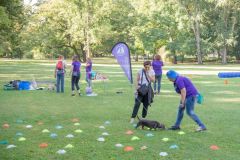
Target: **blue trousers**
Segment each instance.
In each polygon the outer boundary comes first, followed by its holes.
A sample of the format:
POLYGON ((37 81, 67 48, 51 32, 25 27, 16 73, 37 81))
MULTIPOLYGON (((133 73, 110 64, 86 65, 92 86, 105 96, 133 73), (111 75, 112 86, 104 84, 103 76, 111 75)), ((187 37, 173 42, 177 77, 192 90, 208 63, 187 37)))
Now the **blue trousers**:
POLYGON ((60 72, 57 72, 57 83, 56 87, 57 89, 57 93, 61 92, 60 91, 60 89, 63 94, 64 90, 64 73, 60 72))
POLYGON ((91 87, 92 86, 91 73, 92 72, 86 72, 86 81, 88 85, 88 87, 91 87))
POLYGON ((184 111, 186 107, 186 112, 189 117, 197 123, 200 127, 205 128, 206 128, 204 124, 203 124, 199 118, 194 112, 195 101, 196 97, 195 96, 191 96, 187 98, 186 99, 185 104, 185 108, 183 108, 179 106, 178 111, 177 118, 175 124, 175 126, 180 126, 182 120, 184 115, 184 111))
POLYGON ((160 75, 155 75, 154 89, 154 92, 156 92, 156 88, 159 89, 157 90, 159 94, 160 93, 161 85, 162 74, 160 75))

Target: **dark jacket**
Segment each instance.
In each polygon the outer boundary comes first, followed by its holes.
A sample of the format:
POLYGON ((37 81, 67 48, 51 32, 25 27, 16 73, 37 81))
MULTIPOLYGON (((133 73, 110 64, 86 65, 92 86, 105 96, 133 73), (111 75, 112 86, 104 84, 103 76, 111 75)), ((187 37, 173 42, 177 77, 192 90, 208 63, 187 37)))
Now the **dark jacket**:
POLYGON ((152 90, 151 84, 149 84, 148 97, 148 103, 151 107, 151 103, 153 103, 154 95, 153 88, 152 90))

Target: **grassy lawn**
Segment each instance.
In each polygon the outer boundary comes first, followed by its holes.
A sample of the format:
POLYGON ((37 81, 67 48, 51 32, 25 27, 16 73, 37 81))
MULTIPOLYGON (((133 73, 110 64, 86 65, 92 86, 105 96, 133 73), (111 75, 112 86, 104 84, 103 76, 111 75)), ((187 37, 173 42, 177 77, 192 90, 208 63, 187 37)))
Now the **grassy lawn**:
MULTIPOLYGON (((239 159, 240 147, 239 130, 240 100, 239 94, 240 84, 239 78, 228 79, 229 83, 224 85, 224 79, 219 79, 214 73, 220 71, 228 71, 240 69, 237 65, 228 65, 223 68, 216 68, 224 66, 213 65, 209 66, 205 65, 203 67, 194 65, 166 65, 164 69, 164 74, 167 69, 173 68, 183 73, 190 73, 188 76, 190 77, 204 97, 204 104, 200 105, 196 105, 195 111, 200 118, 206 125, 208 129, 206 132, 198 133, 195 132, 196 125, 186 114, 181 127, 184 135, 178 134, 178 131, 154 131, 135 129, 129 122, 130 117, 134 103, 133 89, 122 72, 120 67, 107 62, 107 65, 100 65, 107 60, 96 60, 99 64, 93 67, 94 70, 108 76, 109 80, 102 82, 93 82, 93 91, 99 95, 95 97, 89 97, 84 94, 80 97, 71 97, 70 84, 70 76, 67 74, 65 81, 65 94, 57 94, 53 91, 42 90, 36 91, 8 91, 0 90, 0 142, 8 141, 8 144, 0 144, 0 160, 59 160, 63 159, 76 160, 153 160, 161 159, 184 160, 235 160, 239 159), (125 146, 133 146, 134 150, 129 152, 124 151, 125 146), (55 153, 62 148, 67 152, 63 155, 55 153), (48 143, 48 148, 42 148, 38 146, 42 143, 48 143), (210 150, 211 145, 217 145, 220 150, 210 150), (7 149, 6 147, 12 143, 17 148, 7 149), (161 152, 168 152, 167 156, 163 157, 158 154, 161 152), (129 130, 133 130, 133 135, 128 135, 124 133, 129 130), (134 141, 130 140, 134 135, 141 139, 134 141), (106 141, 100 142, 96 140, 100 137, 104 137, 106 141), (49 137, 51 133, 56 133, 58 137, 54 138, 49 137), (74 148, 63 148, 69 144, 73 144, 74 148), (120 149, 114 145, 119 143, 124 146, 120 149), (2 126, 7 123, 10 127, 5 130, 2 126), (50 133, 41 133, 45 129, 49 129, 50 133), (173 145, 177 145, 178 149, 169 149, 173 145), (75 133, 77 129, 83 130, 83 133, 75 133), (155 136, 149 137, 145 136, 150 132, 155 136), (74 125, 74 118, 81 125, 74 125), (107 136, 102 136, 103 131, 110 134, 107 136), (67 138, 68 133, 75 136, 72 138, 67 138), (20 136, 27 139, 24 141, 19 141, 20 136), (61 125, 63 129, 57 129, 56 125, 61 125), (143 146, 147 146, 145 150, 139 149, 143 146), (117 94, 116 91, 122 91, 122 94, 117 94), (32 125, 32 128, 26 128, 27 125, 32 125), (103 125, 106 129, 98 128, 103 125), (22 136, 15 135, 22 132, 22 136), (163 141, 164 138, 168 138, 168 141, 163 141), (105 124, 107 120, 111 124, 105 124)), ((38 81, 42 81, 46 80, 54 82, 53 71, 54 73, 54 61, 6 61, 0 60, 0 85, 2 86, 9 81, 14 79, 27 80, 31 81, 33 77, 38 81)), ((171 84, 164 75, 162 81, 162 91, 160 96, 156 96, 153 104, 148 113, 148 119, 152 119, 157 120, 169 127, 175 122, 177 107, 179 100, 179 96, 175 93, 171 84)), ((86 86, 85 77, 85 71, 83 67, 83 72, 80 83, 83 94, 86 86)), ((133 63, 133 76, 135 76, 141 65, 133 63)), ((138 113, 141 114, 141 108, 138 113)))

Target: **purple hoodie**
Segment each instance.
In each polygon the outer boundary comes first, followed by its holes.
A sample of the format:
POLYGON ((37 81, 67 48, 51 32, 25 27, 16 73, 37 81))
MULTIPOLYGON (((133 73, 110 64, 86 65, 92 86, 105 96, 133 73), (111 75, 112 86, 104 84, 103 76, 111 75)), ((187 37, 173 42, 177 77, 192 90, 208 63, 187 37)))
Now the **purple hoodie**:
POLYGON ((161 75, 162 74, 162 70, 163 62, 159 60, 153 60, 152 62, 152 66, 155 73, 155 75, 161 75))
POLYGON ((186 97, 192 96, 196 96, 198 93, 198 92, 196 88, 190 80, 191 79, 186 78, 188 77, 178 76, 175 81, 174 84, 175 91, 179 94, 181 93, 180 90, 184 88, 186 89, 186 97))

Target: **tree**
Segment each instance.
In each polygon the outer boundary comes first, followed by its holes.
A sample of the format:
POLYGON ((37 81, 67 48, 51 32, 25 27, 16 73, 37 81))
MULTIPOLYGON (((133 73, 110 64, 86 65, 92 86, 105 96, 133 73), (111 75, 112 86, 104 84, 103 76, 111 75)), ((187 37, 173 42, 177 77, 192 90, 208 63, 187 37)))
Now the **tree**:
POLYGON ((238 28, 236 28, 237 22, 239 19, 237 21, 237 19, 239 12, 238 13, 239 7, 239 2, 235 0, 226 0, 222 1, 218 0, 215 0, 216 10, 217 13, 219 13, 218 22, 217 20, 216 26, 217 40, 216 38, 217 46, 219 47, 222 58, 222 64, 226 64, 227 63, 228 49, 234 46, 235 41, 238 36, 236 33, 238 32, 238 28))
POLYGON ((17 56, 21 58, 21 51, 19 43, 21 40, 19 36, 19 34, 23 26, 24 22, 23 9, 23 5, 21 0, 10 1, 8 0, 1 0, 0 3, 0 51, 0 55, 9 57, 13 58, 17 56))
POLYGON ((192 30, 194 34, 195 38, 196 45, 197 57, 198 64, 202 64, 203 63, 202 58, 201 38, 200 23, 201 18, 204 11, 203 11, 206 6, 205 0, 185 0, 178 0, 178 2, 181 8, 184 9, 188 17, 189 21, 189 22, 191 25, 192 30))
POLYGON ((83 46, 82 46, 84 39, 84 34, 81 29, 83 23, 81 17, 78 13, 78 9, 76 5, 72 3, 65 1, 56 0, 52 0, 43 3, 39 5, 35 12, 32 14, 31 18, 22 35, 27 39, 25 42, 25 46, 32 46, 31 51, 34 51, 33 48, 35 48, 35 51, 42 52, 48 57, 49 54, 55 56, 59 54, 63 54, 64 56, 68 57, 74 54, 78 55, 82 61, 83 55, 83 46), (70 8, 67 11, 66 8, 70 8), (68 51, 68 53, 65 52, 68 51))

